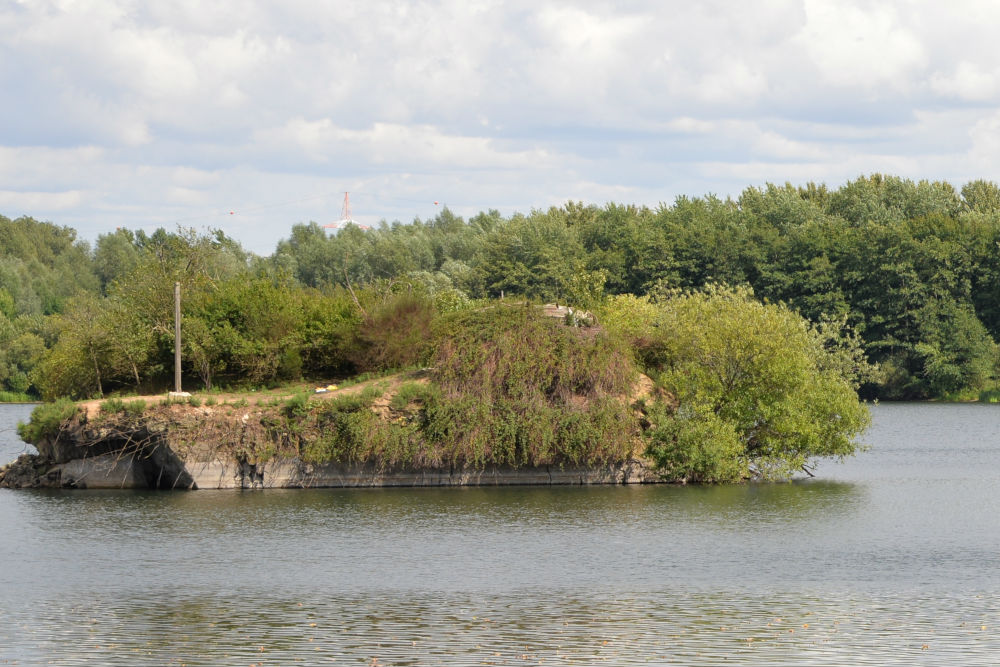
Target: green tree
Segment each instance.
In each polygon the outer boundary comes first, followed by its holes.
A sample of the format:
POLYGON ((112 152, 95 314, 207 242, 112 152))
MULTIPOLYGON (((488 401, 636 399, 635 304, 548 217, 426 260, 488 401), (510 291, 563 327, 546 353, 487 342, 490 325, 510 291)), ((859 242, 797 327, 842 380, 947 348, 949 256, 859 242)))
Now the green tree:
POLYGON ((975 180, 963 185, 961 192, 962 198, 965 205, 970 210, 982 213, 1000 213, 1000 188, 995 182, 982 180, 975 180))
POLYGON ((547 213, 535 212, 528 217, 516 216, 507 223, 494 228, 485 240, 475 260, 488 296, 497 297, 502 293, 516 294, 539 299, 556 300, 563 296, 560 283, 563 277, 569 275, 584 255, 583 248, 561 214, 556 209, 547 213))
POLYGON ((866 428, 870 417, 856 394, 864 369, 863 358, 850 339, 841 337, 829 327, 819 330, 784 306, 759 303, 748 288, 708 287, 702 291, 668 292, 656 302, 632 298, 613 302, 604 321, 637 343, 640 359, 666 398, 651 401, 648 409, 650 454, 668 477, 693 481, 731 481, 753 477, 784 477, 819 457, 843 457, 856 452, 855 437, 866 428))
POLYGON ((127 229, 119 229, 112 233, 99 236, 94 251, 94 262, 96 272, 101 282, 101 288, 106 293, 111 284, 133 271, 140 261, 140 250, 137 244, 136 235, 127 229))
POLYGON ((108 335, 101 309, 101 303, 95 295, 85 294, 70 300, 65 314, 58 316, 58 341, 32 371, 31 380, 39 389, 43 398, 49 400, 63 396, 82 398, 92 395, 103 396, 109 352, 108 335))
POLYGON ((236 379, 254 383, 299 377, 302 367, 299 341, 302 313, 298 293, 289 284, 264 276, 241 276, 218 282, 192 296, 185 310, 185 317, 191 321, 182 325, 182 342, 190 326, 191 338, 189 348, 190 360, 208 388, 215 374, 225 368, 239 373, 236 379))
POLYGON ((345 287, 337 286, 325 292, 310 289, 304 290, 299 294, 303 315, 300 332, 303 369, 306 374, 323 377, 346 375, 356 372, 360 364, 362 344, 359 331, 363 315, 345 287))

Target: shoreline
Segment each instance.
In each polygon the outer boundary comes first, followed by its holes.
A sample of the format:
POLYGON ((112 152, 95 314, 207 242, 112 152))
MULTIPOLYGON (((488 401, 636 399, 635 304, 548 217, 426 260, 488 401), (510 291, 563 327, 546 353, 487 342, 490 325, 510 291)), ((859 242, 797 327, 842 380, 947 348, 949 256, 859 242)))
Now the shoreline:
MULTIPOLYGON (((143 398, 120 401, 114 412, 106 410, 106 401, 88 401, 77 404, 71 412, 35 423, 38 454, 25 454, 0 469, 0 488, 139 489, 232 489, 539 485, 637 484, 665 482, 651 464, 631 449, 610 460, 562 461, 515 465, 490 460, 475 462, 450 459, 446 449, 424 446, 400 458, 398 452, 375 458, 315 458, 313 443, 334 433, 327 429, 304 430, 307 413, 291 412, 288 394, 280 391, 258 397, 254 406, 242 395, 227 395, 224 402, 209 404, 202 400, 146 402, 143 398), (132 404, 141 404, 141 410, 129 410, 132 404)), ((340 397, 360 395, 377 384, 377 397, 367 409, 377 424, 396 425, 411 418, 418 405, 392 406, 392 397, 404 381, 425 382, 422 370, 370 380, 309 397, 309 404, 317 409, 340 397)))
POLYGON ((231 460, 179 461, 167 452, 143 453, 124 455, 109 454, 54 463, 38 455, 24 454, 0 471, 0 488, 25 488, 171 490, 363 488, 422 487, 617 485, 666 483, 641 460, 631 459, 622 463, 599 466, 567 466, 551 465, 517 468, 506 466, 386 469, 370 463, 308 463, 296 458, 279 458, 257 463, 231 460))

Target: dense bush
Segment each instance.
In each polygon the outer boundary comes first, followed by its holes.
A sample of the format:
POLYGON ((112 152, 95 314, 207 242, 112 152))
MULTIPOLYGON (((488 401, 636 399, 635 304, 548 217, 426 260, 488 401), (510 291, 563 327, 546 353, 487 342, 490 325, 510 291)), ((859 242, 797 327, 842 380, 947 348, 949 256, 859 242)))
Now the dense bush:
POLYGON ((380 418, 371 408, 375 395, 360 393, 320 402, 312 409, 308 423, 315 433, 302 452, 304 460, 314 462, 335 461, 353 463, 368 462, 384 467, 396 467, 418 465, 435 465, 441 463, 429 456, 425 441, 420 432, 420 425, 401 423, 380 418))
POLYGON ((29 422, 18 424, 17 431, 20 438, 26 442, 36 444, 42 440, 56 435, 64 423, 75 415, 78 411, 77 405, 69 399, 60 399, 54 402, 40 405, 33 410, 29 422))
POLYGON ((442 319, 437 326, 432 378, 440 389, 440 396, 428 402, 426 432, 428 440, 446 446, 445 456, 450 462, 480 465, 486 462, 505 465, 590 464, 624 460, 633 450, 638 432, 636 418, 628 406, 628 396, 638 374, 627 350, 618 342, 594 330, 581 330, 565 326, 561 321, 546 317, 536 307, 500 305, 458 313, 442 319))
POLYGON ((426 363, 431 351, 431 326, 436 313, 432 299, 419 292, 406 291, 386 296, 367 311, 360 324, 359 335, 361 342, 361 368, 366 371, 403 368, 426 363))
POLYGON ((656 300, 623 298, 608 305, 605 322, 637 345, 636 352, 647 372, 671 401, 655 403, 647 408, 649 452, 668 477, 698 481, 731 481, 753 477, 785 477, 817 457, 841 457, 855 453, 855 439, 869 424, 867 408, 856 399, 859 384, 872 376, 853 338, 832 327, 814 327, 785 306, 757 302, 750 290, 711 286, 704 291, 670 291, 656 300))

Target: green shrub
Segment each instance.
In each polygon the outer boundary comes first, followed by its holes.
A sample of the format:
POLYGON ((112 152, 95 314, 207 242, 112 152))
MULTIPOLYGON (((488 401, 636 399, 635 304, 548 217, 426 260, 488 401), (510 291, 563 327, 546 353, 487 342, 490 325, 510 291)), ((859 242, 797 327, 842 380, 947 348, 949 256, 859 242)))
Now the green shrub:
POLYGON ((125 413, 130 416, 135 417, 142 415, 147 407, 146 401, 142 399, 134 400, 125 403, 124 406, 125 413))
POLYGON ((357 394, 352 394, 320 402, 312 414, 320 434, 315 440, 307 445, 303 453, 304 460, 314 462, 337 461, 343 462, 360 461, 365 459, 366 433, 377 417, 369 408, 370 403, 357 394))
POLYGON ((647 453, 657 465, 659 472, 666 479, 671 481, 704 483, 741 481, 746 474, 742 459, 743 445, 731 422, 726 421, 711 413, 688 413, 672 414, 663 403, 656 403, 649 407, 648 415, 653 425, 648 433, 649 441, 647 453))
POLYGON ((426 404, 430 398, 436 394, 435 388, 428 384, 416 382, 405 382, 400 385, 396 393, 391 400, 391 407, 395 410, 402 410, 412 403, 426 404))
POLYGON ((612 300, 621 312, 605 320, 639 343, 639 355, 664 396, 670 396, 672 405, 652 406, 649 451, 665 475, 678 479, 725 481, 750 478, 786 478, 817 457, 847 457, 858 449, 855 438, 870 424, 868 409, 858 401, 857 388, 872 372, 855 340, 834 322, 814 327, 786 306, 758 302, 749 288, 710 286, 699 292, 665 292, 657 302, 632 297, 612 300))
POLYGON ((119 398, 111 398, 100 403, 100 412, 110 414, 115 414, 124 412, 125 408, 124 402, 119 398))
POLYGON ((306 444, 302 452, 303 459, 310 462, 370 462, 384 468, 396 466, 413 465, 423 455, 419 462, 427 463, 423 439, 417 425, 386 422, 370 409, 371 402, 360 395, 351 395, 320 402, 311 414, 319 436, 306 444))
POLYGON ((309 402, 310 394, 306 392, 301 392, 293 396, 285 401, 283 411, 286 417, 293 418, 302 418, 308 413, 309 407, 309 402))
POLYGON ((984 390, 980 392, 978 401, 986 403, 1000 403, 1000 388, 994 388, 992 389, 984 390))
POLYGON ((0 391, 0 403, 28 403, 37 402, 37 399, 25 393, 9 391, 0 391))
POLYGON ((36 444, 45 438, 54 436, 58 433, 62 425, 77 413, 78 407, 72 400, 63 398, 51 403, 43 404, 34 409, 28 423, 19 423, 17 429, 18 434, 25 442, 36 444))
POLYGON ((202 401, 199 397, 192 395, 187 398, 187 402, 189 406, 195 407, 199 407, 202 405, 202 401))
POLYGON ((463 311, 443 319, 436 332, 437 353, 433 361, 432 379, 439 389, 426 395, 424 431, 428 442, 443 448, 442 457, 453 464, 530 466, 567 463, 591 465, 625 460, 631 454, 639 425, 626 400, 637 374, 630 352, 621 343, 594 330, 582 331, 545 316, 535 307, 498 305, 474 311, 463 311))

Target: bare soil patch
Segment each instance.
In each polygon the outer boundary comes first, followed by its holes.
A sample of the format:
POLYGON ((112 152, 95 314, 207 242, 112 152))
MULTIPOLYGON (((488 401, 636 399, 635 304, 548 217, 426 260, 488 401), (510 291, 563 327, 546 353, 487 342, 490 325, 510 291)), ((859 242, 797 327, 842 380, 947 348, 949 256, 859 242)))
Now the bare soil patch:
MULTIPOLYGON (((288 399, 304 392, 312 394, 312 398, 323 400, 358 393, 373 385, 384 385, 384 394, 390 398, 383 398, 386 404, 401 384, 414 381, 424 383, 428 381, 429 369, 412 370, 366 379, 343 386, 337 385, 338 389, 316 393, 316 389, 335 385, 337 381, 304 382, 287 385, 273 389, 255 391, 209 392, 191 392, 192 396, 204 405, 205 401, 211 399, 218 405, 246 404, 250 406, 264 405, 288 399)), ((125 403, 142 400, 149 406, 170 402, 166 394, 154 394, 119 397, 125 403)), ((89 419, 100 413, 100 405, 110 399, 106 398, 80 402, 79 405, 89 419)))

